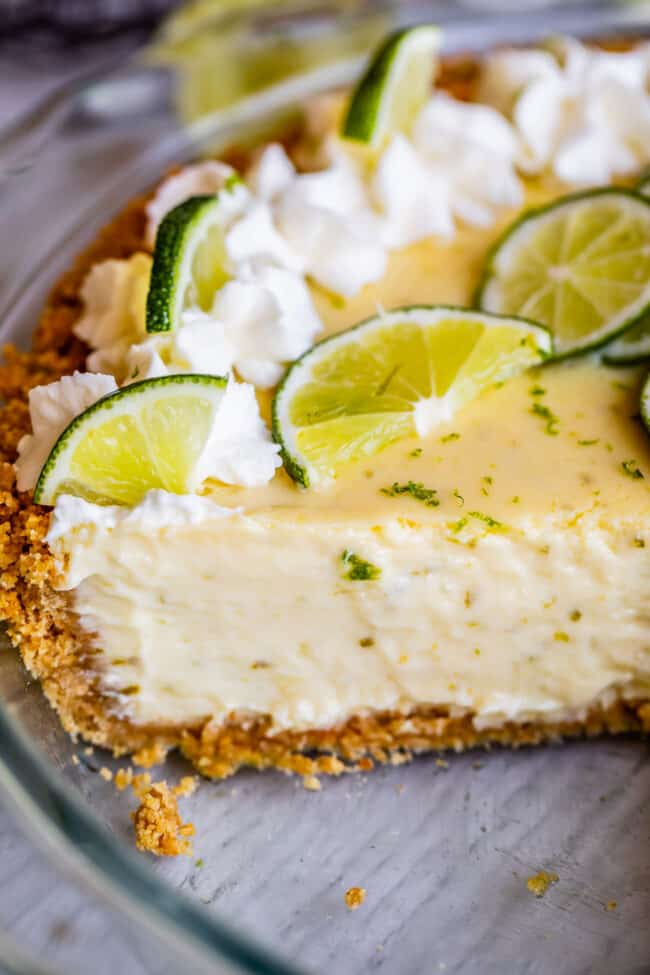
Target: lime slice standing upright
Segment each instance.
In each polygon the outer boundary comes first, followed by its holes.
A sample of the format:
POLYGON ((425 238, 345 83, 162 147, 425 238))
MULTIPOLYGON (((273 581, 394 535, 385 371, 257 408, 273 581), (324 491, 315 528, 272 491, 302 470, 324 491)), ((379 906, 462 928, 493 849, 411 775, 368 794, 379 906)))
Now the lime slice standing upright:
POLYGON ((303 486, 322 486, 333 480, 348 463, 371 457, 396 440, 415 435, 426 436, 436 426, 451 419, 455 412, 486 388, 541 362, 551 352, 552 340, 548 330, 525 321, 451 307, 412 306, 381 314, 320 342, 289 368, 273 402, 273 434, 282 449, 285 466, 290 475, 303 486))
POLYGON ((604 345, 646 317, 650 303, 650 200, 630 190, 603 188, 570 195, 542 208, 530 211, 512 225, 491 251, 475 303, 484 311, 521 316, 545 324, 554 334, 556 356, 561 357, 581 353, 604 345))
POLYGON ((198 489, 195 474, 197 464, 210 433, 227 384, 227 379, 206 375, 183 374, 146 380, 129 385, 100 399, 72 421, 58 438, 42 470, 34 491, 34 502, 53 505, 58 495, 68 493, 101 504, 133 505, 139 502, 147 491, 157 488, 180 494, 198 489))
POLYGON ((341 129, 342 137, 365 144, 373 150, 380 150, 392 132, 409 132, 418 113, 430 95, 437 64, 437 57, 440 41, 440 31, 435 25, 423 25, 399 31, 389 36, 378 50, 352 94, 341 129))
POLYGON ((171 210, 163 219, 157 231, 146 310, 146 331, 152 333, 175 331, 180 326, 182 311, 188 307, 198 307, 205 311, 210 309, 216 292, 228 278, 226 263, 225 230, 237 212, 239 179, 230 188, 226 187, 217 194, 191 197, 171 210))

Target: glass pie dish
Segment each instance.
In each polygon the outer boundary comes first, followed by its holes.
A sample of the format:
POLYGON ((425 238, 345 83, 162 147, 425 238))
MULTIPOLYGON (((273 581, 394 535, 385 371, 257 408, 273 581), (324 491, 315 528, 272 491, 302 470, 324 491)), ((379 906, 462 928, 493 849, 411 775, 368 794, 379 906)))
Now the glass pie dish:
MULTIPOLYGON (((184 805, 184 815, 197 826, 194 858, 152 862, 134 853, 128 813, 134 802, 101 777, 99 767, 120 765, 70 740, 12 650, 6 647, 0 658, 0 781, 27 826, 45 840, 58 862, 68 865, 150 932, 160 957, 183 958, 193 971, 271 973, 335 971, 344 975, 380 968, 409 975, 425 971, 538 972, 641 971, 647 960, 650 857, 647 844, 650 780, 647 745, 635 740, 605 740, 514 752, 470 753, 336 779, 314 794, 280 773, 243 773, 225 782, 205 783, 184 805), (560 878, 541 901, 526 890, 526 879, 544 868, 560 878), (352 885, 367 889, 366 902, 360 912, 348 913, 343 894, 352 885)), ((181 63, 167 67, 134 61, 74 89, 59 92, 4 140, 0 155, 5 239, 16 242, 5 261, 2 339, 26 345, 48 288, 110 215, 174 163, 254 138, 287 120, 307 97, 353 80, 366 49, 386 28, 419 19, 450 18, 445 37, 446 50, 480 49, 501 41, 531 41, 547 32, 550 13, 483 17, 434 4, 342 5, 295 7, 235 19, 232 58, 258 58, 266 36, 267 76, 276 82, 251 95, 246 84, 229 93, 232 105, 194 99, 181 63), (307 51, 311 38, 346 39, 344 57, 332 57, 333 42, 296 60, 298 74, 277 81, 268 53, 270 37, 282 52, 290 35, 294 50, 307 51)), ((552 29, 585 34, 637 33, 644 28, 643 11, 598 5, 554 9, 552 29)), ((178 779, 183 765, 173 757, 154 776, 178 779)))

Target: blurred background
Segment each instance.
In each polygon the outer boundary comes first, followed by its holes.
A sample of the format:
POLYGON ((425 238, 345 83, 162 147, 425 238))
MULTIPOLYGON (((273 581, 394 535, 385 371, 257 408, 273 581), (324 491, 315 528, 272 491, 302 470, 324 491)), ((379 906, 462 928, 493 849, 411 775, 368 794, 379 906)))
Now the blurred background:
POLYGON ((174 66, 181 77, 182 114, 193 117, 227 103, 234 97, 333 57, 340 56, 364 49, 394 23, 434 18, 441 23, 465 23, 469 30, 473 22, 490 18, 507 33, 508 21, 528 13, 547 22, 553 31, 557 12, 571 11, 593 17, 604 11, 649 7, 643 0, 425 0, 225 0, 9 0, 0 0, 0 126, 29 106, 30 102, 60 83, 111 67, 128 53, 143 46, 153 61, 174 66), (343 18, 348 21, 345 31, 331 29, 343 18), (365 13, 363 26, 355 20, 365 13), (215 63, 221 68, 215 78, 215 63))

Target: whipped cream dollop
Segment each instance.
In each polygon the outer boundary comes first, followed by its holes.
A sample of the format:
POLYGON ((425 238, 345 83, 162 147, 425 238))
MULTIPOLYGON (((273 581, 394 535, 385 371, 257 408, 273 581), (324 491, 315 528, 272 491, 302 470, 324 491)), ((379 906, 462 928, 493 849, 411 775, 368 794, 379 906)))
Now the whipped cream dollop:
POLYGON ((364 286, 383 277, 389 252, 434 235, 450 238, 455 232, 457 219, 480 226, 493 222, 499 207, 519 205, 523 197, 515 166, 519 145, 513 126, 492 107, 464 103, 438 92, 431 97, 416 118, 411 138, 396 133, 368 172, 340 140, 328 140, 329 166, 315 173, 297 173, 281 146, 267 146, 248 176, 248 182, 269 207, 273 229, 280 232, 281 245, 273 247, 274 259, 307 274, 310 279, 343 296, 353 296, 364 286), (281 255, 287 243, 293 253, 288 259, 281 255))
MULTIPOLYGON (((199 491, 210 480, 232 485, 256 486, 268 483, 281 463, 279 446, 273 442, 269 430, 260 415, 254 388, 250 384, 236 382, 231 377, 215 412, 211 429, 190 478, 189 490, 199 491)), ((60 435, 73 419, 98 400, 118 388, 113 377, 108 375, 76 372, 50 384, 36 387, 30 391, 29 400, 32 433, 20 439, 15 466, 18 490, 32 489, 49 454, 60 435)))
POLYGON ((32 433, 22 437, 18 444, 18 457, 15 463, 18 490, 25 491, 33 488, 55 442, 72 420, 99 399, 118 389, 113 376, 76 372, 53 383, 35 387, 30 390, 28 400, 32 429, 32 433))
POLYGON ((146 302, 152 263, 151 257, 143 253, 136 253, 127 259, 110 259, 94 264, 83 281, 80 293, 83 303, 83 314, 73 327, 74 334, 88 344, 93 350, 87 358, 86 365, 89 372, 110 373, 120 382, 125 378, 126 360, 130 347, 146 337, 145 317, 146 302))
POLYGON ((215 480, 226 484, 252 487, 268 483, 282 464, 279 446, 273 442, 269 430, 260 415, 254 387, 247 383, 240 383, 230 378, 214 418, 212 428, 192 476, 193 486, 199 487, 209 480, 215 480))
POLYGON ((607 183, 614 175, 634 172, 650 160, 650 45, 642 44, 627 52, 609 52, 587 47, 572 38, 555 38, 541 50, 506 50, 495 53, 486 59, 478 97, 505 113, 511 120, 521 141, 517 163, 522 170, 536 174, 548 168, 562 181, 574 184, 607 183))

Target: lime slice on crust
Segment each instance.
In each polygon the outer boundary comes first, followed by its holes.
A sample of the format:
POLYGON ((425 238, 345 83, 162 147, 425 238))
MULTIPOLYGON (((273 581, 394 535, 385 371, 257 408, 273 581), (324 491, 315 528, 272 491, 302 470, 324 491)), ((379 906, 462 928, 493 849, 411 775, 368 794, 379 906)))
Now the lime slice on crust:
POLYGON ((157 488, 180 494, 197 490, 194 472, 210 432, 227 384, 227 379, 207 375, 183 374, 146 380, 129 385, 102 398, 74 419, 58 438, 40 474, 34 493, 35 503, 53 505, 60 494, 71 494, 99 504, 135 505, 150 490, 157 488))
POLYGON ((577 354, 603 346, 645 318, 650 307, 650 200, 631 190, 602 188, 565 196, 552 204, 527 212, 507 230, 492 250, 476 297, 476 306, 485 311, 520 316, 544 324, 554 334, 556 358, 577 354))
POLYGON ((180 326, 184 308, 197 307, 207 311, 211 308, 215 294, 228 278, 226 270, 226 253, 224 229, 233 214, 232 201, 227 190, 215 195, 191 197, 171 210, 162 220, 157 232, 146 309, 146 331, 152 333, 174 331, 180 326))
POLYGON ((440 31, 435 25, 421 25, 399 31, 389 36, 380 47, 353 92, 341 128, 342 137, 368 145, 373 150, 380 149, 393 132, 409 132, 417 115, 430 95, 437 64, 437 55, 440 43, 440 31))
POLYGON ((291 366, 275 396, 273 406, 273 434, 282 449, 285 466, 291 477, 306 487, 328 484, 349 463, 370 458, 394 441, 417 434, 424 436, 487 387, 541 362, 552 350, 552 339, 547 329, 526 321, 447 306, 409 306, 378 315, 317 344, 291 366))

